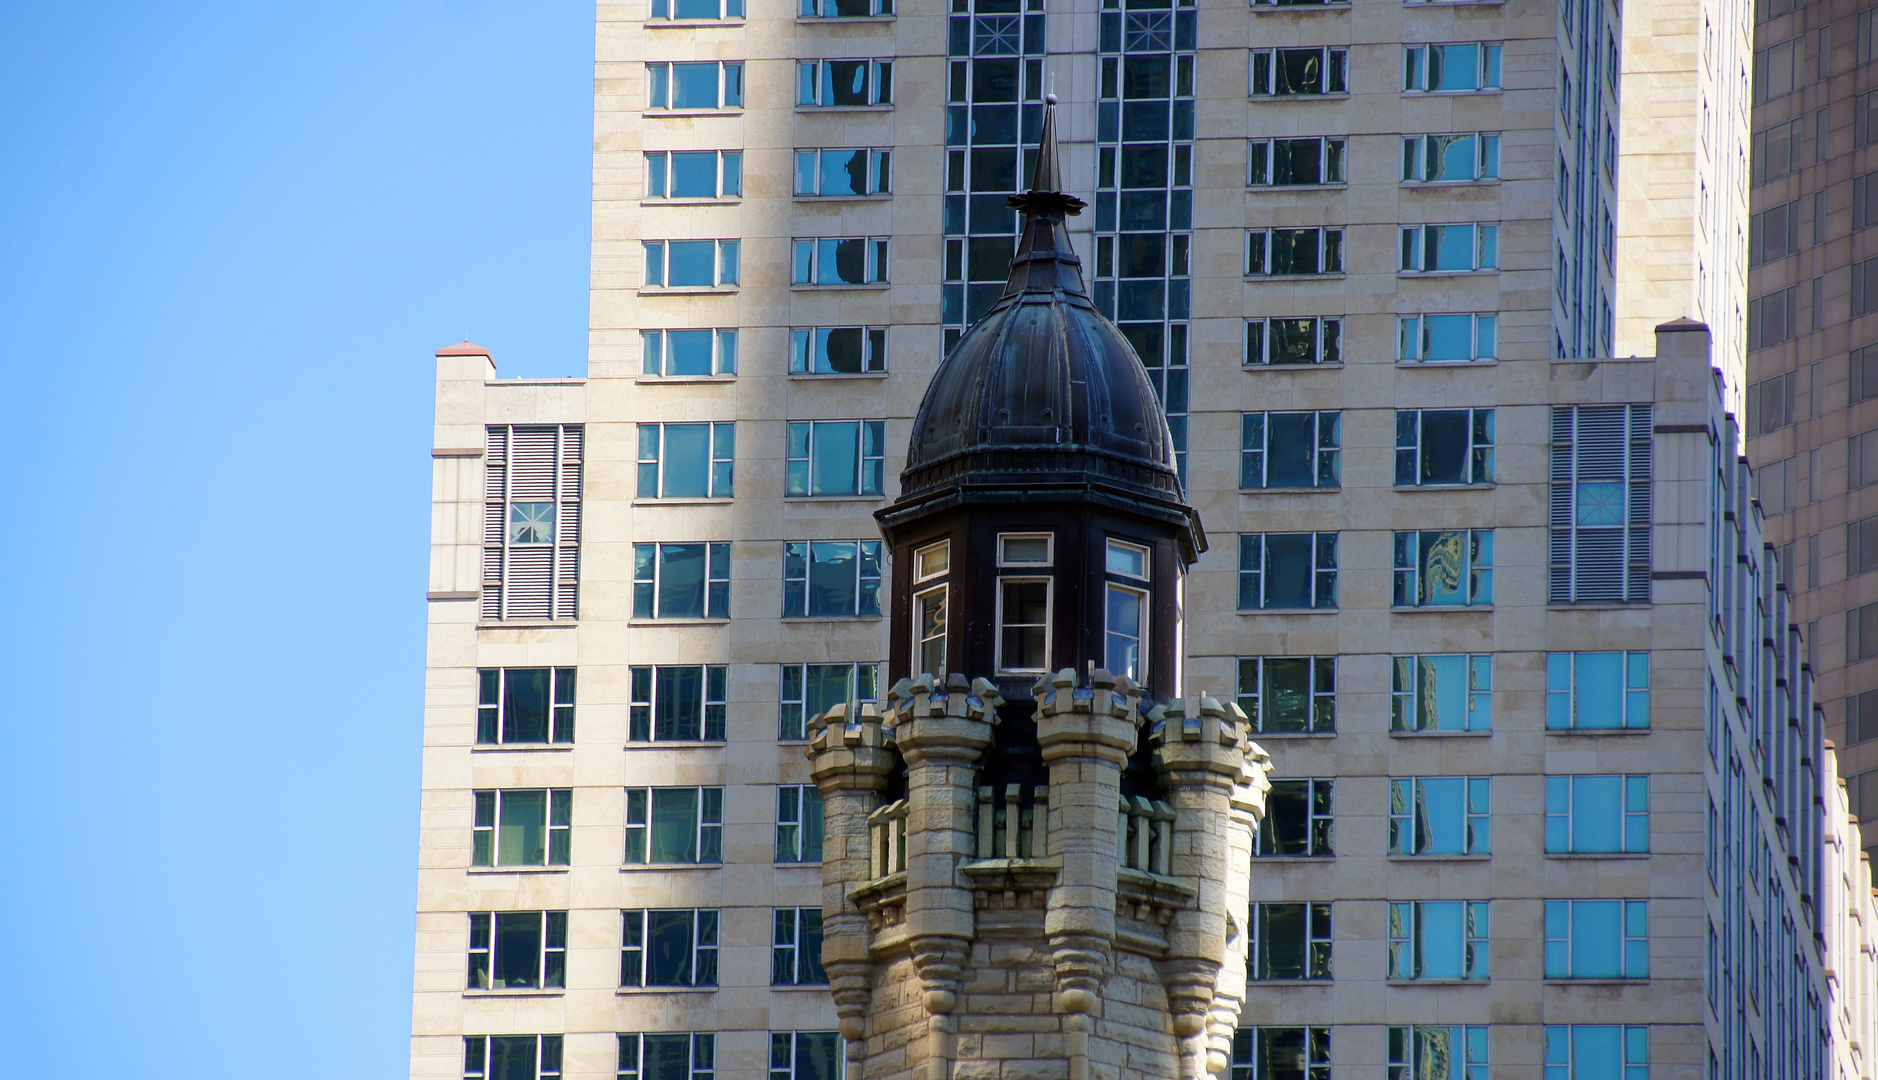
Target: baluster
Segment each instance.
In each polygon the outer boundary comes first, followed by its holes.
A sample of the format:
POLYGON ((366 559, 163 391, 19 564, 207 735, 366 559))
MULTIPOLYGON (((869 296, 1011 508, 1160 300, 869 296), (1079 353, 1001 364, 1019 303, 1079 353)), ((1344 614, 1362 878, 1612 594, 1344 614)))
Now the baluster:
POLYGON ((1004 840, 1004 858, 1015 859, 1019 857, 1019 837, 1021 826, 1021 787, 1014 782, 1005 786, 1005 816, 1006 826, 1004 840))
POLYGON ((994 856, 995 807, 993 801, 994 789, 988 786, 982 786, 977 789, 977 835, 975 839, 975 856, 979 859, 987 859, 994 856))

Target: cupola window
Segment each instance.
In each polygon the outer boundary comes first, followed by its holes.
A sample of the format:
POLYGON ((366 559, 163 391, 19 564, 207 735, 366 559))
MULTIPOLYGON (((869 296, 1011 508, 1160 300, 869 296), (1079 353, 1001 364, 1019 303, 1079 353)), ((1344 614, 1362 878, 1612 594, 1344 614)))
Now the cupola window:
POLYGON ((1052 563, 1052 537, 1048 534, 1002 534, 997 538, 1000 569, 998 612, 999 631, 997 668, 1001 671, 1043 672, 1049 669, 1052 580, 1047 574, 1052 563))
POLYGON ((1148 550, 1143 547, 1114 540, 1108 540, 1105 567, 1107 572, 1105 616, 1105 667, 1111 672, 1139 681, 1144 677, 1148 563, 1148 550))
POLYGON ((916 584, 922 586, 913 596, 915 673, 941 677, 947 672, 948 592, 944 579, 949 569, 949 542, 941 542, 916 550, 914 554, 914 574, 916 584))

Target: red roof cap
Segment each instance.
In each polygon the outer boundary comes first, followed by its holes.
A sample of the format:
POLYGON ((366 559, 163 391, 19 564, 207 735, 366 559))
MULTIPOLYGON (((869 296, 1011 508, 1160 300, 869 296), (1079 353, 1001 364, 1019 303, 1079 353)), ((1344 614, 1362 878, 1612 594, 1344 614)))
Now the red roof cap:
POLYGON ((491 356, 490 350, 466 340, 464 341, 438 350, 435 355, 440 357, 453 356, 491 356))

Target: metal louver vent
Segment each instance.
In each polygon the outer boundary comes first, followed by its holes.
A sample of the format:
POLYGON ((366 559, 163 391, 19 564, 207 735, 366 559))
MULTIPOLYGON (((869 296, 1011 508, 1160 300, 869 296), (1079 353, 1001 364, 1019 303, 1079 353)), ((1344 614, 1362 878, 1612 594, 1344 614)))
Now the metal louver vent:
POLYGON ((1649 603, 1650 595, 1653 430, 1651 405, 1554 406, 1552 420, 1551 489, 1549 495, 1548 592, 1551 603, 1649 603))
POLYGON ((578 610, 581 464, 584 432, 580 426, 536 425, 491 425, 487 430, 482 616, 483 620, 540 621, 577 618, 578 610))

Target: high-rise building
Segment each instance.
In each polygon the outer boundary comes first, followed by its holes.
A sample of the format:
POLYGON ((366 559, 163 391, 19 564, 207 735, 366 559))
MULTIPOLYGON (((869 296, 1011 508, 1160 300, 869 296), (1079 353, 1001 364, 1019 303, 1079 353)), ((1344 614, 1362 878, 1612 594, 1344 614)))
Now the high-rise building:
MULTIPOLYGON (((1107 779, 1057 791, 1055 773, 960 754, 947 784, 984 801, 931 833, 890 783, 824 811, 830 708, 901 718, 941 684, 893 684, 962 656, 997 689, 1010 724, 1067 641, 1108 663, 1135 642, 1144 699, 1116 707, 1228 726, 1234 705, 1270 762, 1272 786, 1225 951, 1248 957, 1244 1004, 1218 1061, 1232 1080, 1475 1080, 1508 1069, 1556 1080, 1871 1075, 1870 889, 1726 404, 1740 367, 1698 322, 1659 320, 1644 356, 1612 358, 1620 292, 1672 307, 1733 251, 1727 237, 1659 230, 1629 259, 1619 232, 1661 194, 1621 186, 1632 152, 1693 190, 1731 157, 1741 113, 1714 120, 1714 154, 1678 157, 1675 118, 1702 106, 1665 15, 1652 33, 1667 58, 1618 69, 1632 36, 1607 0, 1209 5, 1153 0, 1046 9, 1046 0, 954 0, 953 10, 896 10, 892 0, 804 0, 797 10, 733 0, 656 0, 599 8, 591 357, 585 380, 498 380, 488 351, 467 343, 440 351, 413 1077, 827 1080, 848 1060, 870 1080, 918 1069, 924 1080, 1133 1075, 1056 1031, 1100 1041, 1159 1015, 1140 968, 1080 970, 1074 1001, 1011 953, 989 1012, 1076 1012, 1094 1026, 974 1019, 970 994, 886 963, 897 851, 954 858, 966 887, 920 894, 974 928, 1039 892, 1037 816, 1107 797, 1107 779), (1056 415, 1090 399, 1086 377, 999 404, 1012 385, 934 376, 944 355, 1036 264, 1012 261, 1051 91, 1064 141, 1056 188, 1081 269, 1046 287, 1086 295, 1091 319, 1063 330, 1127 343, 1163 416, 1056 415), (1092 605, 1090 528, 1040 494, 1009 499, 943 558, 920 535, 987 438, 1094 455, 1096 432, 1163 438, 1110 509, 1132 521, 1172 498, 1194 519, 1137 542, 1144 564, 1106 569, 1092 605), (1613 153, 1636 98, 1659 120, 1613 153), (891 1021, 856 1025, 857 978, 891 1021), (1106 604, 1109 587, 1140 600, 1140 625, 1106 604)), ((1239 889, 1231 870, 1155 858, 1195 823, 1153 790, 1151 761, 1122 770, 1112 822, 1071 849, 1134 874, 1108 925, 1179 911, 1191 880, 1239 889)), ((895 754, 884 718, 854 735, 891 773, 895 754)), ((1168 1077, 1165 1045, 1131 1067, 1168 1077)), ((1089 883, 1092 913, 1118 893, 1089 883)))
POLYGON ((1743 426, 1770 538, 1781 548, 1797 619, 1807 630, 1822 705, 1856 814, 1865 824, 1867 837, 1878 836, 1878 662, 1878 576, 1878 467, 1878 319, 1878 234, 1870 231, 1878 218, 1878 71, 1873 8, 1850 0, 1804 3, 1762 0, 1755 29, 1753 171, 1749 323, 1749 376, 1743 426))

